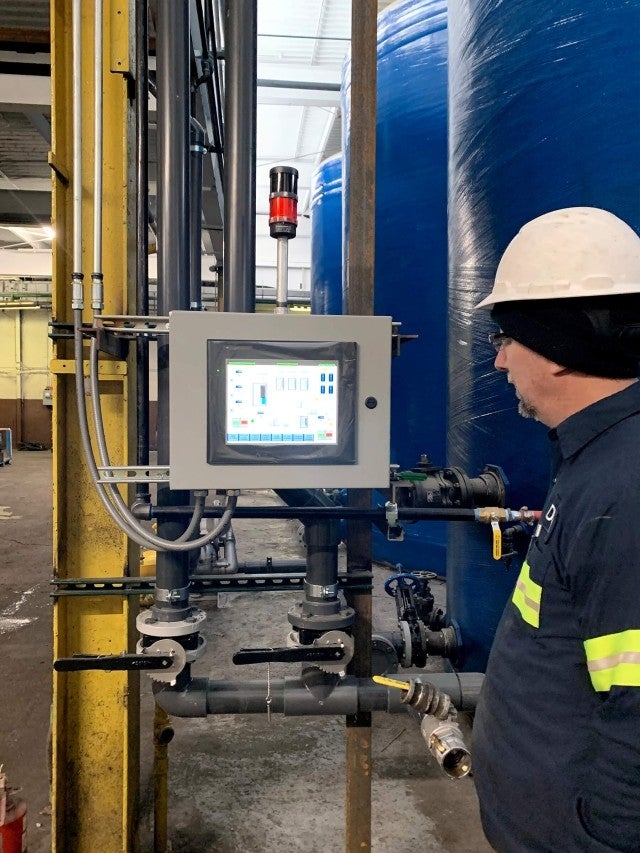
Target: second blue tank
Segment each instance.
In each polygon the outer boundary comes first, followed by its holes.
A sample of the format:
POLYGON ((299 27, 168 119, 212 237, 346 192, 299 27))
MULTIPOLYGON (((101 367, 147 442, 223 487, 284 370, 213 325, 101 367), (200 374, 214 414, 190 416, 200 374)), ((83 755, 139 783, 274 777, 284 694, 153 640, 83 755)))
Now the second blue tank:
MULTIPOLYGON (((392 367, 391 461, 404 469, 414 466, 425 453, 436 465, 445 465, 446 437, 447 233, 447 4, 441 0, 404 0, 387 8, 378 17, 378 47, 375 276, 375 314, 390 315, 401 324, 400 334, 417 334, 419 339, 404 344, 392 367)), ((428 522, 407 527, 405 543, 388 543, 380 531, 374 531, 374 555, 378 559, 401 564, 406 568, 445 572, 445 524, 428 522)), ((350 66, 346 64, 342 96, 345 201, 348 182, 350 91, 350 66)))

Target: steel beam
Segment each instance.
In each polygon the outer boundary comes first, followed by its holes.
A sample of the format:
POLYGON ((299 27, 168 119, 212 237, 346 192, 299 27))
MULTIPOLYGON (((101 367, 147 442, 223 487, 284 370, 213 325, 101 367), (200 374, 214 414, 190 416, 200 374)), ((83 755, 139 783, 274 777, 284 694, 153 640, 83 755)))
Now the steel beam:
MULTIPOLYGON (((374 271, 377 47, 377 0, 352 0, 351 122, 350 133, 350 201, 348 291, 348 314, 373 315, 374 271)), ((371 850, 371 713, 361 711, 347 717, 346 740, 346 853, 361 853, 371 850)), ((350 671, 357 677, 368 677, 371 673, 371 640, 372 610, 371 593, 365 592, 347 596, 356 613, 354 637, 356 653, 350 671)), ((348 530, 347 567, 348 572, 371 571, 371 527, 361 522, 351 522, 348 530)), ((369 507, 371 499, 370 490, 349 490, 349 506, 369 507)))
MULTIPOLYGON (((138 789, 138 674, 93 672, 54 673, 52 794, 53 816, 53 851, 60 853, 122 853, 136 850, 135 823, 138 789)), ((92 577, 136 574, 137 560, 130 565, 127 541, 104 512, 81 457, 74 376, 62 369, 54 374, 53 452, 54 571, 57 577, 92 577)), ((134 306, 132 281, 134 236, 128 187, 132 185, 128 149, 132 142, 133 114, 127 96, 131 10, 128 0, 104 0, 104 59, 103 82, 105 121, 104 158, 104 218, 103 223, 105 308, 110 313, 129 313, 134 306)), ((53 178, 52 210, 56 237, 53 249, 53 314, 59 322, 71 322, 70 280, 73 242, 72 225, 72 0, 51 0, 52 53, 52 161, 57 165, 53 178)), ((124 597, 58 599, 54 604, 54 657, 67 657, 75 653, 110 654, 132 649, 136 600, 124 597)), ((93 3, 82 3, 83 227, 83 270, 86 283, 92 270, 93 106, 93 3)), ((130 371, 124 362, 101 382, 101 398, 107 438, 114 464, 126 461, 129 434, 127 425, 130 371)), ((68 340, 54 341, 54 360, 68 364, 74 359, 68 340)), ((88 284, 84 304, 90 305, 88 284)), ((92 319, 86 309, 84 321, 92 319)))

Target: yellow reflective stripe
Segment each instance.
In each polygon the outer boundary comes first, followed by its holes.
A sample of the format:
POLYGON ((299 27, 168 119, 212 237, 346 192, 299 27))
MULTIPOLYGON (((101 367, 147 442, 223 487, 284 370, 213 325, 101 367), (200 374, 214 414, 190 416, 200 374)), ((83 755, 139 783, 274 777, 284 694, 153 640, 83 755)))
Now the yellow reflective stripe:
POLYGON ((629 686, 640 687, 640 630, 632 629, 589 639, 584 642, 589 673, 594 689, 598 691, 607 691, 613 686, 629 686))
POLYGON ((533 581, 530 576, 530 567, 526 559, 523 563, 512 598, 512 601, 519 611, 524 621, 536 628, 539 628, 540 609, 542 593, 542 586, 533 581))

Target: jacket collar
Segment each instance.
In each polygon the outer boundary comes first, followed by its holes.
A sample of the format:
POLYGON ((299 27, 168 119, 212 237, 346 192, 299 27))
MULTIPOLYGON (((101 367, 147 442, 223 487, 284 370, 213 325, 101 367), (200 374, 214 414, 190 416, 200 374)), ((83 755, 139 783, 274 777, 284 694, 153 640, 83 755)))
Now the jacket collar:
POLYGON ((624 419, 640 412, 640 380, 625 389, 602 399, 569 417, 548 433, 552 442, 558 446, 562 457, 566 459, 576 454, 597 436, 624 419))

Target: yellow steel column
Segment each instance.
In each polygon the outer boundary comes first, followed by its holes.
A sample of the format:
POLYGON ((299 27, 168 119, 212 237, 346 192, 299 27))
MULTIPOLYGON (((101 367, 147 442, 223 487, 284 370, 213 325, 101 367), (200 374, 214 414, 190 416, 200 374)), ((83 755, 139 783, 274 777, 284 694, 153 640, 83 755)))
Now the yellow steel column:
MULTIPOLYGON (((137 674, 94 672, 54 674, 53 713, 53 850, 59 853, 111 853, 137 850, 135 816, 138 792, 138 678, 137 674)), ((54 393, 53 441, 54 457, 54 571, 61 578, 118 576, 129 573, 127 541, 103 509, 83 461, 77 416, 72 341, 57 339, 53 353, 54 393)), ((103 224, 105 313, 127 313, 130 301, 134 239, 130 223, 132 109, 127 97, 132 15, 129 0, 104 0, 103 90, 104 94, 104 220, 103 224)), ((71 323, 73 160, 72 107, 72 0, 51 0, 52 68, 52 142, 54 255, 53 260, 53 318, 60 323, 71 323)), ((115 654, 132 649, 134 607, 126 597, 71 596, 57 599, 54 608, 54 657, 66 657, 76 653, 115 654)), ((93 61, 94 57, 93 2, 82 0, 83 225, 82 254, 85 289, 85 322, 91 319, 90 277, 93 263, 93 61)), ((101 400, 112 464, 124 464, 128 442, 129 369, 126 361, 104 360, 101 364, 101 400)))

